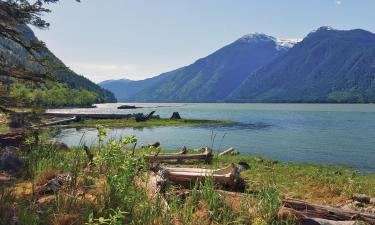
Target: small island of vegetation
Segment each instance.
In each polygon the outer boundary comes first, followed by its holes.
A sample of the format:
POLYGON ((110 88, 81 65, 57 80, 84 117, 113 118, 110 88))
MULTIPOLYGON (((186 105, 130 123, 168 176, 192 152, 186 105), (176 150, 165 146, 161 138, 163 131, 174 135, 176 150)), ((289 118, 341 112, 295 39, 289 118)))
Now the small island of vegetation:
POLYGON ((83 120, 79 122, 74 122, 67 125, 67 126, 72 127, 95 127, 99 124, 112 128, 129 127, 142 127, 165 126, 190 126, 213 125, 221 125, 234 123, 233 121, 225 120, 213 120, 191 119, 181 119, 177 120, 161 118, 159 119, 150 119, 146 121, 142 122, 137 122, 133 119, 91 119, 83 120))

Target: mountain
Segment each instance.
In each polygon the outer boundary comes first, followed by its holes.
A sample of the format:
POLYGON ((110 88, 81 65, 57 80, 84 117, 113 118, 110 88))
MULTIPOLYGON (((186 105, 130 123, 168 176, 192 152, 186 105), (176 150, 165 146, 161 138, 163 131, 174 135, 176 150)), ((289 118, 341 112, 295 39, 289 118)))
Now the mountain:
POLYGON ((146 88, 156 84, 160 84, 165 80, 170 77, 170 74, 166 73, 155 77, 146 79, 145 80, 133 81, 127 79, 113 80, 109 80, 98 83, 99 86, 106 89, 111 91, 119 101, 129 101, 130 96, 132 96, 138 93, 146 88))
POLYGON ((117 80, 111 79, 110 80, 106 80, 99 83, 97 84, 100 85, 109 85, 115 82, 128 83, 132 82, 134 80, 126 79, 121 79, 117 80))
MULTIPOLYGON (((43 47, 36 52, 39 59, 43 60, 43 64, 47 65, 46 68, 53 65, 56 69, 52 72, 53 77, 59 82, 65 84, 69 87, 75 89, 85 89, 94 93, 97 97, 96 103, 109 102, 116 102, 116 99, 111 92, 102 88, 86 78, 77 74, 64 65, 64 63, 59 59, 46 47, 43 47)), ((19 44, 0 35, 0 57, 6 60, 8 66, 11 66, 25 68, 34 72, 39 72, 45 70, 45 66, 41 66, 41 64, 31 58, 29 53, 22 47, 19 44)), ((32 30, 27 25, 19 25, 18 29, 22 34, 24 40, 29 41, 33 40, 38 41, 32 30)))
POLYGON ((226 99, 226 101, 233 102, 343 102, 341 103, 375 102, 375 34, 359 29, 346 31, 333 29, 328 27, 322 27, 311 33, 301 42, 296 45, 281 57, 277 58, 267 65, 248 75, 245 81, 231 94, 226 99))
POLYGON ((146 80, 140 81, 126 82, 120 81, 101 84, 99 85, 112 91, 119 100, 123 101, 146 102, 218 102, 222 101, 236 88, 244 81, 248 75, 256 69, 265 65, 288 51, 295 43, 295 41, 289 40, 280 40, 264 34, 254 33, 245 36, 207 56, 198 60, 191 65, 174 70, 146 80))

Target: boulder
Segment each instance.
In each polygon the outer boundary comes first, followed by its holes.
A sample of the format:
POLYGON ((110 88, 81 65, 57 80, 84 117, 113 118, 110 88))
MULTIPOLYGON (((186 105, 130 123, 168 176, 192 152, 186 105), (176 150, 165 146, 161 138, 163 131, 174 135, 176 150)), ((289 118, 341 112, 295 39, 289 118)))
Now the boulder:
POLYGON ((43 185, 38 188, 38 193, 42 195, 47 194, 53 194, 57 192, 66 184, 72 180, 72 178, 70 174, 61 174, 47 181, 47 183, 43 185))
POLYGON ((368 196, 364 194, 354 194, 352 197, 353 200, 361 203, 370 203, 371 198, 368 196))

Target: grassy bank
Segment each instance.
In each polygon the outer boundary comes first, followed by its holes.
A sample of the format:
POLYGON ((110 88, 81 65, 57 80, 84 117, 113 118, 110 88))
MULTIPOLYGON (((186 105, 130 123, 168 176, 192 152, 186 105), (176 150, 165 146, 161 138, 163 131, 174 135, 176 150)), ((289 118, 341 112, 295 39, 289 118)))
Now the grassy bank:
POLYGON ((113 128, 124 127, 142 127, 165 126, 188 126, 207 125, 211 125, 228 124, 233 123, 233 121, 225 120, 209 120, 187 119, 174 120, 166 119, 151 119, 144 122, 137 122, 133 119, 88 119, 80 122, 75 122, 68 125, 70 127, 96 127, 97 124, 100 124, 104 126, 113 128))
MULTIPOLYGON (((162 195, 158 196, 148 191, 151 164, 146 162, 144 155, 167 151, 155 148, 132 149, 137 140, 134 136, 122 138, 119 142, 113 141, 104 146, 104 139, 108 130, 102 126, 98 126, 98 138, 99 146, 86 149, 94 155, 91 161, 82 147, 67 149, 60 145, 43 144, 48 137, 48 132, 38 137, 28 137, 23 148, 18 153, 24 161, 24 166, 16 173, 6 173, 0 170, 0 224, 9 224, 9 220, 16 218, 19 224, 114 224, 177 224, 190 225, 229 224, 288 225, 295 224, 295 218, 278 217, 278 211, 282 207, 281 199, 290 197, 305 200, 312 203, 335 206, 347 202, 355 192, 375 197, 375 174, 364 175, 348 168, 330 165, 301 164, 280 162, 256 156, 234 155, 219 156, 215 154, 210 165, 200 161, 188 161, 174 162, 175 166, 207 168, 222 168, 234 163, 245 162, 251 167, 241 172, 241 177, 245 180, 246 186, 245 192, 239 195, 226 197, 218 188, 210 177, 189 187, 167 184, 162 189, 162 195), (52 190, 46 188, 47 184, 58 177, 63 177, 62 186, 52 190)), ((200 150, 190 150, 188 154, 200 152, 200 150)))
POLYGON ((232 163, 236 163, 240 161, 246 162, 252 167, 240 174, 248 181, 248 191, 255 192, 262 190, 264 184, 268 183, 275 187, 282 196, 307 200, 312 203, 336 205, 335 204, 344 202, 345 200, 350 199, 353 193, 363 193, 371 196, 375 196, 375 174, 365 175, 351 169, 334 165, 328 165, 290 163, 280 162, 260 157, 248 156, 232 156, 216 157, 213 161, 211 167, 220 167, 232 163))

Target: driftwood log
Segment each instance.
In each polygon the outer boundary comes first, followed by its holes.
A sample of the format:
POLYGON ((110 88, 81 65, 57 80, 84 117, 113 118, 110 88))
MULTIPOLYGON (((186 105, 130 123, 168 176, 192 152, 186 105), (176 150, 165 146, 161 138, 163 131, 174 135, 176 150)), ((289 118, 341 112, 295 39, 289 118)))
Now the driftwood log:
POLYGON ((143 122, 148 120, 152 117, 155 112, 156 111, 154 111, 150 112, 146 117, 143 113, 139 113, 135 115, 135 118, 136 122, 143 122))
POLYGON ((227 155, 228 154, 233 153, 237 150, 235 148, 231 147, 225 150, 220 153, 219 152, 219 156, 227 155))
POLYGON ((69 118, 68 118, 55 121, 43 124, 43 126, 47 126, 60 125, 65 124, 71 122, 77 122, 81 120, 82 119, 78 116, 74 116, 69 118))
POLYGON ((356 220, 365 222, 371 224, 375 224, 375 214, 362 213, 355 211, 350 211, 332 207, 312 204, 307 203, 303 201, 294 199, 285 199, 283 201, 284 207, 292 209, 296 211, 309 218, 317 218, 336 221, 347 221, 356 220))
POLYGON ((212 159, 213 156, 212 149, 206 147, 204 153, 194 154, 186 154, 185 155, 186 151, 183 151, 179 153, 160 154, 152 155, 146 155, 145 158, 151 162, 155 162, 169 160, 205 160, 206 163, 210 163, 212 159))
POLYGON ((163 173, 166 179, 174 183, 182 185, 190 185, 195 183, 198 181, 202 181, 208 177, 212 177, 215 183, 220 185, 226 188, 234 190, 243 190, 244 186, 244 183, 240 176, 239 170, 233 163, 231 166, 221 169, 213 169, 191 168, 169 167, 162 167, 163 173))

